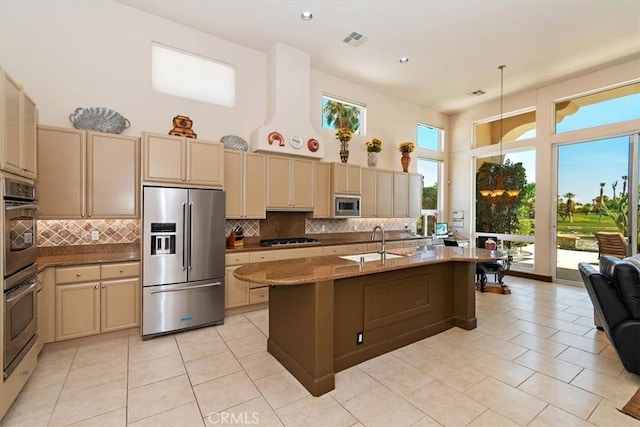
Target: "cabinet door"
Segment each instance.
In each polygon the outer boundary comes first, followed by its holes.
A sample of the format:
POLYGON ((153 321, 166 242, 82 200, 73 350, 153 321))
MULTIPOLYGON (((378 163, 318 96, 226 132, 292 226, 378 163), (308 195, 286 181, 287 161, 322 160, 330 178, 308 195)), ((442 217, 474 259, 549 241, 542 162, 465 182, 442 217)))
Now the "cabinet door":
POLYGON ((87 214, 88 218, 137 218, 139 210, 139 185, 138 180, 139 150, 139 139, 134 137, 117 136, 103 133, 89 132, 87 146, 87 214))
POLYGON ((175 183, 183 183, 186 179, 186 143, 185 138, 155 134, 143 134, 143 157, 144 181, 151 181, 175 183))
POLYGON ((234 270, 240 267, 240 265, 225 268, 225 307, 228 308, 246 305, 249 304, 249 283, 236 279, 233 275, 234 270))
POLYGON ((361 217, 367 218, 376 217, 376 169, 370 168, 362 168, 361 173, 361 186, 362 190, 361 197, 361 217))
POLYGON ((92 335, 100 333, 100 299, 99 282, 88 282, 80 284, 60 285, 56 286, 56 341, 92 335))
POLYGON ((268 155, 267 158, 267 208, 288 208, 291 206, 290 187, 290 167, 289 165, 290 159, 284 157, 268 155))
POLYGON ((349 172, 348 165, 343 163, 332 163, 332 175, 331 179, 332 185, 332 189, 334 194, 349 194, 349 177, 348 179, 349 172))
POLYGON ((2 115, 2 161, 0 165, 2 170, 21 175, 20 156, 21 114, 21 90, 19 84, 11 79, 7 74, 1 72, 2 78, 1 87, 2 103, 1 113, 2 115))
POLYGON ((78 130, 42 126, 38 128, 38 142, 37 159, 39 176, 38 183, 39 219, 61 218, 70 219, 85 218, 85 185, 86 173, 85 168, 86 132, 78 130))
POLYGON ((102 281, 101 286, 101 293, 100 297, 101 311, 101 332, 109 332, 134 327, 139 325, 140 287, 140 282, 139 278, 128 278, 130 279, 102 281))
POLYGON ((324 162, 316 162, 315 167, 315 184, 313 218, 330 218, 332 214, 331 185, 331 164, 324 162))
POLYGON ((393 213, 393 171, 377 170, 376 177, 376 216, 384 218, 387 217, 392 217, 393 213))
POLYGON ((292 162, 292 179, 291 183, 292 187, 293 202, 293 206, 297 208, 313 208, 313 202, 314 196, 313 192, 314 176, 314 163, 312 160, 294 159, 292 162))
POLYGON ((423 179, 421 174, 409 174, 408 207, 409 211, 408 216, 412 218, 416 218, 421 215, 422 205, 422 199, 423 179))
POLYGON ((357 165, 348 165, 348 190, 349 194, 360 195, 362 191, 361 184, 361 173, 362 167, 357 165))
POLYGON ((22 176, 32 179, 37 178, 37 151, 36 147, 37 141, 37 111, 35 102, 23 93, 22 100, 22 126, 20 144, 21 153, 20 157, 21 171, 22 176))
POLYGON ((225 168, 224 169, 225 179, 224 177, 226 202, 225 206, 227 219, 236 219, 243 218, 243 176, 244 172, 243 163, 243 154, 241 151, 229 150, 225 150, 224 155, 225 168))
POLYGON ((397 218, 400 217, 408 217, 408 180, 409 174, 402 172, 394 172, 393 181, 393 216, 397 218))
POLYGON ((254 219, 266 219, 265 183, 265 159, 264 155, 255 153, 245 153, 244 176, 244 204, 245 208, 244 217, 254 219))
POLYGON ((187 137, 186 141, 187 147, 187 182, 191 184, 202 185, 217 187, 222 187, 224 182, 224 147, 221 143, 194 140, 187 137))

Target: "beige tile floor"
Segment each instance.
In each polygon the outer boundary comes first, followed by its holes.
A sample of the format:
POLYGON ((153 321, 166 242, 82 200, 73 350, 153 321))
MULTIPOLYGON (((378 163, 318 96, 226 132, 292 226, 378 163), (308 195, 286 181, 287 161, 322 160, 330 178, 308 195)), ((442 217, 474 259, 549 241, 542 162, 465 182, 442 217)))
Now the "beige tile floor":
POLYGON ((37 370, 3 421, 4 426, 162 426, 244 425, 287 426, 465 426, 587 426, 639 426, 639 422, 617 411, 640 386, 640 377, 625 371, 603 333, 593 329, 592 308, 585 290, 581 288, 508 277, 512 295, 477 294, 478 329, 470 331, 455 328, 337 373, 335 390, 315 399, 265 351, 269 314, 264 310, 228 317, 224 326, 196 330, 143 342, 137 335, 69 348, 43 350, 37 370))

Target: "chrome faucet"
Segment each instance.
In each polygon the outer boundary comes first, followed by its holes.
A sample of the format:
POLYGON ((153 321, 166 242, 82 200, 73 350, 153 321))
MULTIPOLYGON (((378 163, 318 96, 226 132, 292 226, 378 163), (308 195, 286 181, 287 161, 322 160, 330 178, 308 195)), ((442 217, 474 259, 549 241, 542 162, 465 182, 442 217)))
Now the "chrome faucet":
POLYGON ((379 229, 381 233, 381 248, 376 252, 382 255, 383 257, 386 253, 386 246, 385 233, 383 228, 382 225, 379 225, 375 226, 372 232, 371 238, 372 242, 375 238, 376 230, 379 229))

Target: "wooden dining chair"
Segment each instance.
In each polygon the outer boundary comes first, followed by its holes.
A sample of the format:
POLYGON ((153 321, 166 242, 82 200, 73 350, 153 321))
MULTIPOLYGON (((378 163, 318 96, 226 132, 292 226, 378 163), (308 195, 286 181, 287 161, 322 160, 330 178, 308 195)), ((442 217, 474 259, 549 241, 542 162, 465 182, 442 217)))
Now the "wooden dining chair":
POLYGON ((595 234, 598 245, 598 259, 605 255, 610 255, 621 259, 628 256, 628 247, 626 238, 619 232, 597 232, 595 234))

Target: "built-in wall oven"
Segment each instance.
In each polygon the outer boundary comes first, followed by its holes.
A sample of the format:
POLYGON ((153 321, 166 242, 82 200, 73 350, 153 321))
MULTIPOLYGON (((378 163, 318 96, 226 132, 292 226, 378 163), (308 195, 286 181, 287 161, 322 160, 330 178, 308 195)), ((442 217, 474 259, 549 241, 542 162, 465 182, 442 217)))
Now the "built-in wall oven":
POLYGON ((36 214, 37 208, 35 185, 5 178, 3 184, 4 235, 3 256, 4 260, 3 281, 4 334, 3 349, 4 360, 3 369, 4 378, 7 378, 34 344, 37 337, 37 252, 36 231, 37 223, 36 214))

